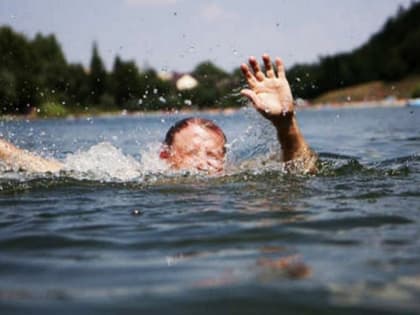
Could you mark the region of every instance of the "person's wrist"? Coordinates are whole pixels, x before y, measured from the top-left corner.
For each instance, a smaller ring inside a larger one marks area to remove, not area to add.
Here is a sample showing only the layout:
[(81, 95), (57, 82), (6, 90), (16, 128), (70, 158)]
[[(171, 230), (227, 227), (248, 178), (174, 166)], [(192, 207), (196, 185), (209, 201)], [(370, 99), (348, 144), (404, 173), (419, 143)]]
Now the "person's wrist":
[(295, 124), (296, 123), (295, 118), (295, 114), (294, 110), (288, 112), (282, 113), (278, 115), (272, 116), (269, 118), (270, 120), (277, 129), (288, 129), (292, 128)]

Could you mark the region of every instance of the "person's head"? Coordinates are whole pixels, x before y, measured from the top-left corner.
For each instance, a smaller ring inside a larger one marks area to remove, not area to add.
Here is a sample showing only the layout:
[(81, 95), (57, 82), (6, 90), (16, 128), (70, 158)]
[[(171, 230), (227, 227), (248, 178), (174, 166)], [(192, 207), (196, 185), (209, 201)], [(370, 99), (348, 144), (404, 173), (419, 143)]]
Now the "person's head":
[(221, 128), (209, 120), (200, 118), (187, 118), (178, 122), (169, 129), (164, 140), (164, 145), (160, 154), (161, 158), (166, 160), (172, 168), (177, 169), (206, 171), (210, 173), (217, 173), (223, 171), (226, 149), (226, 138)]

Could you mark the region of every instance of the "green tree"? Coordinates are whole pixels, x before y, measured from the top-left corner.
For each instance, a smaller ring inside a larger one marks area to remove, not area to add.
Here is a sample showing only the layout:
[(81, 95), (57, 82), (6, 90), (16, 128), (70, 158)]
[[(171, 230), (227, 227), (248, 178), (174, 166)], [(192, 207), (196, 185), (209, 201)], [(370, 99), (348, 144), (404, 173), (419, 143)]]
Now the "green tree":
[(224, 96), (229, 92), (230, 85), (229, 74), (219, 68), (211, 62), (207, 61), (200, 64), (196, 67), (192, 73), (192, 76), (197, 79), (199, 83), (198, 86), (191, 91), (192, 103), (201, 108), (215, 107), (219, 105), (222, 98)]
[(67, 69), (66, 91), (67, 99), (66, 104), (68, 108), (72, 108), (79, 110), (86, 106), (88, 102), (90, 95), (89, 77), (86, 71), (82, 65), (78, 64), (70, 64)]
[(141, 74), (142, 81), (140, 91), (140, 98), (133, 109), (144, 110), (161, 110), (173, 108), (178, 107), (174, 100), (178, 99), (174, 96), (175, 88), (171, 86), (170, 82), (161, 80), (154, 69), (148, 69)]
[(144, 84), (142, 81), (138, 68), (134, 61), (129, 61), (125, 62), (121, 60), (122, 59), (117, 55), (114, 61), (113, 70), (111, 76), (111, 82), (110, 84), (115, 103), (118, 107), (123, 108), (130, 102), (137, 101), (141, 94), (141, 91)]
[(25, 113), (31, 105), (36, 103), (37, 97), (35, 89), (37, 85), (34, 74), (31, 70), (34, 60), (31, 48), (28, 41), (25, 36), (16, 33), (9, 27), (0, 27), (0, 113)]
[(105, 94), (107, 86), (107, 72), (98, 51), (97, 44), (94, 42), (92, 50), (92, 55), (90, 63), (89, 78), (90, 97), (90, 101), (95, 105), (100, 105), (102, 96)]
[(37, 34), (30, 44), (33, 57), (32, 65), (30, 71), (34, 74), (36, 85), (36, 91), (38, 95), (38, 102), (64, 102), (67, 98), (66, 92), (68, 77), (68, 66), (60, 45), (57, 41), (54, 35), (44, 36), (40, 34)]
[(0, 113), (6, 113), (12, 111), (17, 104), (16, 82), (16, 78), (14, 73), (7, 69), (1, 69), (0, 72)]

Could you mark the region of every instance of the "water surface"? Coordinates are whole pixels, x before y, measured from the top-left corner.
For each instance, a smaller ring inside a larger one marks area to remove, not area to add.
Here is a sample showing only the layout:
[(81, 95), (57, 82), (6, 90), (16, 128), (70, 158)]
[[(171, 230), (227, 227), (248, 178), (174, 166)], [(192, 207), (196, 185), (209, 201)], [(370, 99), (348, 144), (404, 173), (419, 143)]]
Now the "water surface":
[(316, 176), (285, 174), (279, 164), (269, 162), (269, 157), (279, 151), (274, 132), (270, 125), (249, 109), (233, 115), (204, 115), (223, 127), (230, 143), (227, 175), (219, 177), (207, 177), (195, 174), (167, 173), (154, 155), (169, 126), (183, 115), (26, 121), (0, 121), (0, 134), (22, 147), (66, 161), (69, 171), (58, 176), (32, 175), (3, 171), (0, 175), (0, 314), (68, 314), (78, 312), (89, 314), (213, 314), (217, 313), (264, 314), (360, 314), (420, 314), (420, 111), (412, 108), (376, 108), (372, 109), (332, 109), (299, 111), (300, 125), (310, 144), (322, 157), (322, 171)]

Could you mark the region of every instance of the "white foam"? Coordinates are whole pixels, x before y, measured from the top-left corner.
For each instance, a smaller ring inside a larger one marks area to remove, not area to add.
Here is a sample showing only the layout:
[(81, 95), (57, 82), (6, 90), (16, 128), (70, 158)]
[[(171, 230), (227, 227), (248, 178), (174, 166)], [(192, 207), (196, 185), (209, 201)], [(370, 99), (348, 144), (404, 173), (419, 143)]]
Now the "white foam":
[(155, 143), (151, 143), (147, 145), (144, 149), (140, 151), (141, 156), (140, 163), (140, 167), (144, 174), (163, 174), (169, 172), (169, 165), (163, 160), (159, 156), (160, 149), (162, 144), (157, 142)]
[(103, 142), (93, 146), (89, 150), (82, 152), (81, 151), (67, 156), (64, 161), (65, 171), (73, 173), (77, 177), (83, 177), (87, 179), (105, 181), (110, 180), (129, 181), (141, 177), (143, 174), (141, 164), (132, 157), (124, 155), (121, 150), (116, 148), (111, 144), (107, 142)]

